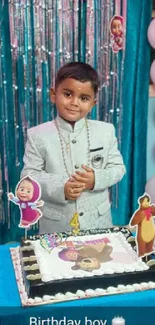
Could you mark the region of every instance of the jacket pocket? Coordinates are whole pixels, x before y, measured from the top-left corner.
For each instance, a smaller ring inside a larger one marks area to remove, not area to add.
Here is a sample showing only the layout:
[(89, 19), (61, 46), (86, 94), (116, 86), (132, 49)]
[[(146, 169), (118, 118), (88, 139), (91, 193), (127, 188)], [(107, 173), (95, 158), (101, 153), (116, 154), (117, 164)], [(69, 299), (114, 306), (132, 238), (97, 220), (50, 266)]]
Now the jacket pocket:
[(106, 201), (102, 203), (97, 207), (99, 215), (103, 215), (104, 214), (110, 209), (110, 205), (111, 206), (109, 201), (107, 199)]
[(106, 148), (104, 149), (103, 147), (103, 149), (96, 151), (90, 151), (90, 155), (91, 165), (93, 168), (100, 169), (104, 169), (106, 165), (107, 159), (107, 154), (108, 152)]

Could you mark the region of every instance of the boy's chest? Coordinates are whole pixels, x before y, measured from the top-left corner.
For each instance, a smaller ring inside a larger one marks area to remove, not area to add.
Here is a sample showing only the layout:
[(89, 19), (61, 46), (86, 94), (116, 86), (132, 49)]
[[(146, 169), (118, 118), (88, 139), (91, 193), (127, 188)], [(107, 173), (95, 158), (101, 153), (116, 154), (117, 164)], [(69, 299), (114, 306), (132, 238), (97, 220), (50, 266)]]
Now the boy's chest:
[(83, 164), (88, 166), (92, 168), (104, 168), (106, 164), (109, 147), (108, 142), (104, 139), (98, 134), (93, 134), (93, 132), (87, 133), (85, 129), (80, 135), (76, 133), (63, 133), (61, 139), (59, 135), (55, 134), (55, 139), (51, 139), (54, 141), (49, 141), (46, 147), (45, 155), (45, 168), (47, 172), (62, 173), (64, 172), (64, 168), (70, 174), (74, 173), (77, 170), (82, 170), (81, 165)]

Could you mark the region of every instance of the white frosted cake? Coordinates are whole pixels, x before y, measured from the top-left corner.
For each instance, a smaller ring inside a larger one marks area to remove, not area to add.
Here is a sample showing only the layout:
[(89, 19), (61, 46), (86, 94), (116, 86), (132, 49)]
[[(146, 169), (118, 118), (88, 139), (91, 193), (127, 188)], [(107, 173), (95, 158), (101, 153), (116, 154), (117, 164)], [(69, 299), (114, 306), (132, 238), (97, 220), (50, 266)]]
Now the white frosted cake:
[[(147, 262), (137, 257), (134, 239), (129, 230), (125, 228), (114, 228), (110, 229), (102, 230), (81, 231), (78, 236), (73, 236), (72, 233), (38, 235), (29, 237), (27, 240), (22, 240), (20, 248), (11, 251), (20, 292), (25, 305), (30, 305), (35, 302), (40, 303), (44, 301), (74, 299), (78, 297), (85, 297), (108, 293), (117, 293), (126, 291), (141, 290), (151, 288), (155, 288), (155, 284), (153, 281), (155, 277), (155, 273), (154, 260), (150, 258)], [(133, 245), (129, 244), (132, 240)]]
[(42, 281), (46, 282), (63, 279), (73, 279), (79, 277), (92, 277), (95, 275), (111, 274), (128, 272), (141, 271), (148, 269), (148, 267), (137, 255), (122, 233), (113, 233), (106, 235), (101, 234), (97, 235), (79, 236), (78, 238), (71, 236), (61, 242), (63, 243), (51, 250), (45, 250), (41, 245), (39, 239), (35, 241), (28, 241), (33, 247), (40, 272)]

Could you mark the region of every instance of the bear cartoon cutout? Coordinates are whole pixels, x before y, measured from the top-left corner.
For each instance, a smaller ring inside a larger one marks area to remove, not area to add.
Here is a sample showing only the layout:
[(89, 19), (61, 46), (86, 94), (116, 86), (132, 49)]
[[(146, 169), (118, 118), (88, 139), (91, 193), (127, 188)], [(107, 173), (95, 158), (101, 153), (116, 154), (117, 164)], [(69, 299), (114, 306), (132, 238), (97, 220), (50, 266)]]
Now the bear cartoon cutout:
[(20, 212), (20, 222), (18, 226), (21, 228), (28, 228), (32, 225), (36, 224), (41, 217), (42, 217), (42, 213), (40, 209), (37, 208), (44, 206), (44, 203), (41, 199), (39, 202), (39, 200), (41, 196), (41, 188), (38, 182), (37, 182), (32, 178), (29, 176), (25, 176), (27, 177), (22, 178), (17, 185), (15, 191), (15, 197), (13, 193), (8, 193), (8, 199), (14, 203), (15, 204), (19, 206)]
[(155, 216), (155, 205), (151, 204), (151, 201), (150, 196), (146, 193), (144, 193), (143, 196), (139, 197), (138, 201), (139, 207), (134, 213), (130, 221), (129, 226), (131, 227), (135, 227), (136, 225), (136, 237), (137, 253), (139, 257), (143, 257), (149, 255), (155, 251), (154, 245), (155, 233), (155, 227), (153, 219)]

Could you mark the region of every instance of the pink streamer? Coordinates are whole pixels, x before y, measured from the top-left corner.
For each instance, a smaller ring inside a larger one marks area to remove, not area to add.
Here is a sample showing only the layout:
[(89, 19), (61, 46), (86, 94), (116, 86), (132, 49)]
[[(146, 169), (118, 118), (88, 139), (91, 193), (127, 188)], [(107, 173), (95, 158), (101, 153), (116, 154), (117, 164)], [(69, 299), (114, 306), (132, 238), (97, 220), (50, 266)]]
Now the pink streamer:
[(120, 15), (121, 14), (120, 9), (120, 0), (115, 0), (115, 15)]

